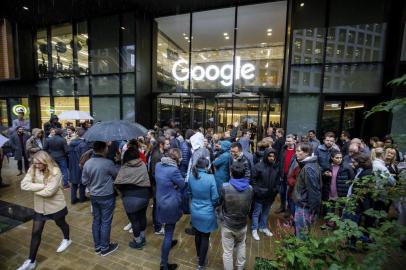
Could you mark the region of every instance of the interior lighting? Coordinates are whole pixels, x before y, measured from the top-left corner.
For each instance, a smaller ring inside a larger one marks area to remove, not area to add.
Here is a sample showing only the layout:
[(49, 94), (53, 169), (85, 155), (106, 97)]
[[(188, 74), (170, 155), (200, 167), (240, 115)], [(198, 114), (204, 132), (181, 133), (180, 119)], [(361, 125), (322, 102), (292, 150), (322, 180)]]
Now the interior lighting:
[(228, 33), (226, 32), (222, 34), (225, 36), (228, 36)]
[(122, 30), (126, 30), (126, 28), (122, 26), (121, 27)]
[(305, 7), (303, 6), (305, 5), (303, 1), (301, 4), (300, 2), (300, 7)]
[(186, 33), (181, 34), (184, 36), (186, 36)]
[(270, 28), (266, 30), (268, 31), (266, 32), (272, 32), (272, 29)]
[(225, 36), (225, 39), (228, 40), (229, 38), (229, 36)]
[(27, 11), (30, 9), (26, 6), (23, 6), (22, 8)]
[(267, 35), (268, 36), (272, 36), (272, 32), (268, 32)]

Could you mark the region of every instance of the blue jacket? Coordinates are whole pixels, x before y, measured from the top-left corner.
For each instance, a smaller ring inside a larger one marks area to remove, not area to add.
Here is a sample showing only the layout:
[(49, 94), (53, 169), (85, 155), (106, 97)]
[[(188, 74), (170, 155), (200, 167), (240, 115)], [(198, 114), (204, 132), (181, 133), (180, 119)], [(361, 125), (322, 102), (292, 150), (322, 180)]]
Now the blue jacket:
[(330, 164), (331, 164), (330, 160), (331, 156), (331, 152), (334, 148), (334, 150), (340, 150), (336, 147), (338, 146), (333, 145), (329, 150), (324, 144), (320, 145), (319, 145), (317, 149), (314, 151), (314, 155), (317, 156), (318, 162), (322, 172), (323, 172), (330, 169)]
[(220, 156), (215, 160), (213, 161), (213, 165), (216, 169), (214, 175), (216, 181), (218, 192), (223, 184), (223, 183), (228, 182), (230, 178), (229, 167), (229, 163), (231, 158), (230, 153), (229, 151), (231, 146), (231, 142), (227, 141), (220, 141), (221, 148), (220, 152), (221, 152)]
[(219, 195), (218, 193), (215, 179), (213, 175), (206, 172), (203, 169), (198, 172), (200, 178), (196, 179), (192, 174), (189, 180), (189, 186), (191, 198), (191, 218), (192, 226), (201, 232), (205, 233), (214, 232), (217, 228), (217, 219), (215, 213), (215, 206), (219, 199)]
[(181, 217), (183, 213), (182, 208), (182, 201), (181, 190), (185, 184), (184, 178), (182, 176), (180, 171), (177, 167), (166, 164), (160, 162), (156, 165), (155, 172), (156, 190), (157, 212), (157, 218), (160, 223), (175, 224)]
[(180, 149), (182, 154), (182, 160), (179, 166), (179, 168), (183, 177), (185, 178), (187, 174), (189, 163), (191, 156), (192, 156), (191, 147), (190, 143), (186, 141), (182, 141), (180, 145)]
[(90, 149), (88, 144), (85, 140), (78, 138), (73, 140), (72, 140), (68, 147), (69, 170), (69, 179), (71, 183), (76, 184), (80, 184), (81, 182), (82, 174), (82, 170), (79, 166), (79, 162), (81, 155)]

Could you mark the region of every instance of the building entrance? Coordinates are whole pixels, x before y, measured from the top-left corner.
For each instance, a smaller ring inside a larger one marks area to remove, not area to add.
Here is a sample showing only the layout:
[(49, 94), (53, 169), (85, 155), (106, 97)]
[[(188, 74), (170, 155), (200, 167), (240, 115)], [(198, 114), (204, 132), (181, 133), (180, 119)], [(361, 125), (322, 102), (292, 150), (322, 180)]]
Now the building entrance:
[(184, 94), (178, 94), (164, 95), (157, 96), (157, 120), (162, 125), (167, 125), (172, 119), (180, 129), (185, 130), (192, 127), (195, 128), (201, 127), (205, 129), (211, 128), (218, 133), (223, 132), (230, 128), (235, 122), (239, 122), (243, 129), (250, 129), (257, 134), (257, 138), (261, 138), (264, 129), (270, 125), (275, 126), (280, 126), (281, 110), (281, 106), (280, 99), (272, 98), (261, 96), (225, 95), (219, 95), (212, 97), (193, 96)]

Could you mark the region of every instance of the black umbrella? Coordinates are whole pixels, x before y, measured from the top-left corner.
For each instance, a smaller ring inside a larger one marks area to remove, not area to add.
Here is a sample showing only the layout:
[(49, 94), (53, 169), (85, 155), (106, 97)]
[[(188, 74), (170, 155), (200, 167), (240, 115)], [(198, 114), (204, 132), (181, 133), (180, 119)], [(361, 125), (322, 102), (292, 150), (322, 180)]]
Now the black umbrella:
[(118, 121), (111, 121), (101, 122), (96, 124), (89, 129), (84, 135), (84, 139), (88, 141), (102, 141), (106, 142), (111, 141), (127, 140), (134, 139), (140, 136), (144, 136), (148, 130), (143, 126), (137, 123), (133, 123), (123, 120)]

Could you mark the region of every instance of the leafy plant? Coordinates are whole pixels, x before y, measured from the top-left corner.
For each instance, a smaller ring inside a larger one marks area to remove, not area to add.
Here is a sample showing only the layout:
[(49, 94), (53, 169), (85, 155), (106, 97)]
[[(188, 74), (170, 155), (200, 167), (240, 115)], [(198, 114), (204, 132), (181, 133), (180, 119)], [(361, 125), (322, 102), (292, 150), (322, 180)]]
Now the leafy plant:
[[(394, 254), (400, 254), (399, 249), (401, 236), (406, 236), (406, 229), (393, 220), (389, 219), (388, 212), (369, 209), (363, 212), (363, 216), (375, 218), (374, 226), (367, 228), (360, 226), (349, 218), (343, 218), (335, 213), (329, 213), (325, 219), (336, 224), (335, 229), (321, 235), (311, 231), (306, 240), (301, 240), (288, 233), (281, 236), (278, 247), (275, 251), (276, 257), (273, 261), (265, 260), (256, 262), (255, 270), (287, 269), (300, 270), (309, 269), (322, 270), (326, 269), (333, 270), (374, 270), (382, 269), (390, 256)], [(347, 217), (356, 214), (360, 203), (367, 199), (378, 200), (387, 203), (394, 201), (406, 196), (405, 187), (405, 179), (401, 179), (394, 185), (389, 185), (388, 177), (383, 175), (365, 177), (354, 182), (352, 197), (340, 198), (336, 201), (327, 203), (326, 207), (335, 207), (343, 210)], [(361, 256), (356, 255), (356, 251), (364, 252)], [(367, 236), (368, 241), (360, 241), (360, 239)]]

